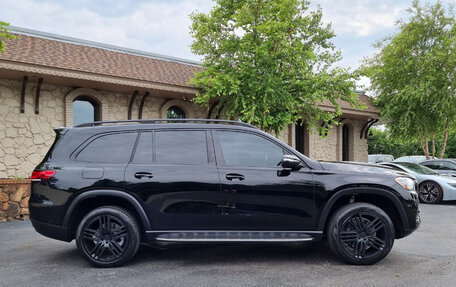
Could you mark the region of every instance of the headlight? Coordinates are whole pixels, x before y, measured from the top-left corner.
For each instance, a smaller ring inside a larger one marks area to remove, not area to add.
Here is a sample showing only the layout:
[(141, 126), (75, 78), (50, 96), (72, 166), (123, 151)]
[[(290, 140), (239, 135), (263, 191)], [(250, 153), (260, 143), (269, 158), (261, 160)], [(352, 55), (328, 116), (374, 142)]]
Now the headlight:
[(409, 191), (415, 191), (415, 182), (411, 178), (403, 177), (398, 177), (394, 179), (394, 180), (406, 190)]

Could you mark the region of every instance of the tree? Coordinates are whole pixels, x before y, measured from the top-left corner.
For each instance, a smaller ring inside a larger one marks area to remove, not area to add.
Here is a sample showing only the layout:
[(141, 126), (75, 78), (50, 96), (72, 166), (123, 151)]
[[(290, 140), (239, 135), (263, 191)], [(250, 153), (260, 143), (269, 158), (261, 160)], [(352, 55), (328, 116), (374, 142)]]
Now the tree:
[(9, 23), (8, 23), (1, 21), (0, 22), (0, 53), (3, 53), (4, 51), (5, 46), (6, 46), (3, 40), (14, 39), (17, 37), (12, 35), (10, 35), (8, 29)]
[(391, 136), (389, 131), (387, 130), (384, 131), (375, 129), (371, 129), (372, 134), (372, 138), (368, 139), (368, 154), (390, 154), (394, 156), (394, 158), (398, 158), (402, 156), (415, 155), (421, 155), (422, 153), (420, 146), (417, 142), (405, 143), (401, 142), (396, 138)]
[[(435, 142), (437, 138), (443, 138), (439, 157), (443, 157), (449, 133), (454, 129), (456, 121), (456, 22), (452, 10), (447, 11), (443, 5), (439, 2), (433, 5), (420, 6), (419, 1), (415, 0), (409, 10), (410, 18), (406, 21), (399, 21), (397, 25), (399, 29), (398, 33), (375, 44), (381, 50), (370, 59), (366, 59), (360, 71), (371, 78), (372, 88), (377, 96), (376, 103), (380, 109), (383, 120), (387, 122), (392, 136), (406, 142), (418, 141), (426, 157), (436, 156)], [(432, 151), (429, 151), (428, 141), (431, 141)]]
[[(192, 52), (203, 56), (202, 69), (189, 82), (201, 90), (193, 101), (206, 106), (214, 105), (216, 114), (222, 113), (229, 118), (237, 117), (244, 121), (258, 126), (267, 131), (279, 132), (287, 125), (304, 118), (309, 128), (318, 127), (323, 134), (329, 127), (321, 123), (333, 124), (335, 117), (342, 114), (338, 100), (348, 101), (353, 107), (361, 107), (357, 96), (354, 92), (354, 76), (345, 69), (333, 67), (335, 63), (341, 59), (341, 54), (330, 41), (335, 35), (330, 26), (322, 23), (322, 12), (320, 8), (315, 11), (309, 11), (309, 2), (305, 0), (217, 0), (209, 14), (199, 13), (191, 14)], [(318, 105), (327, 100), (335, 106), (335, 112), (325, 112)]]

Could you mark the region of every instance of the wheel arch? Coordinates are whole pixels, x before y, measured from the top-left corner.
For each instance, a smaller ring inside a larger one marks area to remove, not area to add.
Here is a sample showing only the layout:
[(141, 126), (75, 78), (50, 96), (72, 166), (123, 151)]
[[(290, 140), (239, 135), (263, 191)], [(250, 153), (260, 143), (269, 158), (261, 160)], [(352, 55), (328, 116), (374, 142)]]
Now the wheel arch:
[(424, 180), (418, 184), (418, 188), (419, 187), (424, 184), (430, 182), (430, 183), (434, 183), (443, 191), (442, 185), (436, 181), (432, 179), (427, 179), (425, 180)]
[[(113, 205), (125, 208), (131, 212), (132, 212), (138, 222), (142, 231), (147, 231), (151, 229), (150, 223), (146, 213), (143, 207), (137, 199), (131, 195), (125, 192), (114, 190), (90, 190), (92, 191), (87, 191), (80, 194), (72, 201), (64, 216), (63, 225), (68, 228), (68, 232), (70, 237), (74, 238), (74, 234), (76, 230), (79, 218), (80, 220), (85, 213), (92, 210), (97, 207), (108, 205)], [(82, 206), (82, 208), (77, 208)]]
[(377, 187), (350, 187), (336, 192), (329, 200), (322, 211), (318, 224), (318, 230), (322, 231), (325, 235), (327, 225), (332, 215), (338, 209), (343, 205), (349, 203), (353, 198), (355, 202), (367, 202), (382, 208), (391, 218), (395, 226), (396, 232), (396, 238), (402, 238), (401, 231), (408, 228), (408, 222), (405, 210), (397, 195), (394, 195), (392, 191)]

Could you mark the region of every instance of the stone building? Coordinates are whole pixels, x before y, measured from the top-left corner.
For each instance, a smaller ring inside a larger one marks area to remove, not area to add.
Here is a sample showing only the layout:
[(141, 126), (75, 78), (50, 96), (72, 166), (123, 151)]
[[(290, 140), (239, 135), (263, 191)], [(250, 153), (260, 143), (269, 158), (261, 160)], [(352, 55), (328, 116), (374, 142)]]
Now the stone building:
[[(41, 160), (53, 142), (54, 134), (52, 127), (68, 126), (88, 120), (119, 120), (149, 118), (165, 118), (169, 116), (177, 116), (189, 118), (210, 118), (210, 108), (203, 108), (189, 101), (195, 95), (196, 89), (187, 82), (200, 67), (196, 62), (71, 38), (39, 32), (21, 28), (14, 28), (14, 33), (18, 35), (18, 39), (8, 41), (4, 54), (0, 54), (0, 178), (28, 178), (34, 168)], [(379, 117), (377, 110), (369, 102), (367, 96), (360, 94), (360, 99), (366, 103), (367, 109), (361, 110), (352, 109), (346, 102), (341, 102), (343, 114), (340, 118), (341, 124), (331, 129), (328, 137), (324, 139), (316, 132), (309, 133), (304, 126), (291, 125), (279, 136), (282, 140), (312, 158), (322, 160), (334, 160), (367, 161), (367, 130)], [(332, 110), (331, 104), (322, 104), (323, 109)]]

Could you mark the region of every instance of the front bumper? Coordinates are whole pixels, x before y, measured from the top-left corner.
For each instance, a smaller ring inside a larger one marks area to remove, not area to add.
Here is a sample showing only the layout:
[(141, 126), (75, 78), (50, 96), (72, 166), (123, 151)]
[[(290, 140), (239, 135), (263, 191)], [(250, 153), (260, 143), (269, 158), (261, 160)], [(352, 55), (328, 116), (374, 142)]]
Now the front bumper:
[(415, 223), (414, 228), (407, 228), (403, 230), (402, 235), (401, 237), (405, 237), (409, 235), (415, 231), (420, 226), (421, 222), (420, 210), (418, 208), (415, 218)]

